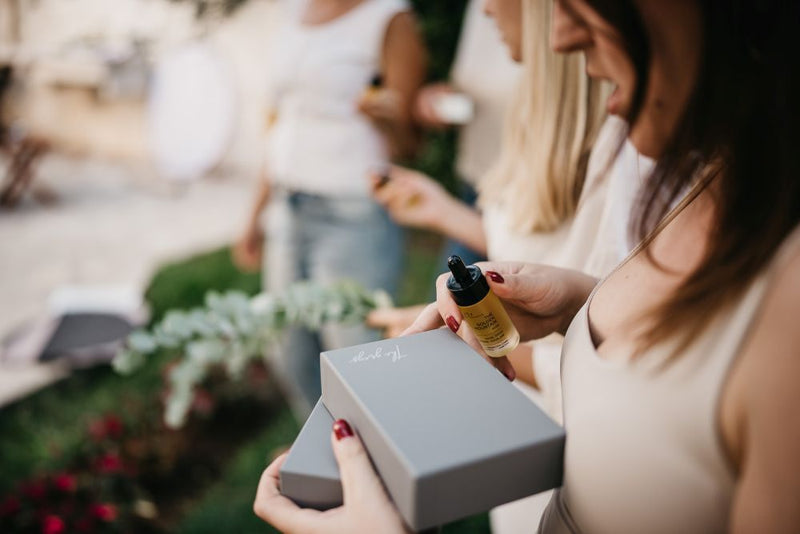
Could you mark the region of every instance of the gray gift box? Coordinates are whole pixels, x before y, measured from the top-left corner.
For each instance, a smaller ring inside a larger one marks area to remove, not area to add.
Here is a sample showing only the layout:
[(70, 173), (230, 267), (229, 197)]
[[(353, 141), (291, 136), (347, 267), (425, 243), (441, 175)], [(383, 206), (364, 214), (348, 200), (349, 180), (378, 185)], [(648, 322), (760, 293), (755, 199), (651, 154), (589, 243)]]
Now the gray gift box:
[[(482, 512), (505, 503), (561, 485), (565, 432), (468, 345), (446, 328), (327, 352), (321, 354), (322, 401), (332, 417), (346, 419), (362, 439), (378, 472), (401, 515), (411, 528), (421, 530)], [(316, 448), (319, 454), (330, 449), (330, 423)], [(311, 462), (310, 453), (302, 460)]]
[(280, 488), (282, 494), (289, 497), (300, 506), (324, 510), (341, 505), (343, 497), (338, 466), (330, 443), (332, 427), (334, 420), (320, 400), (316, 405), (297, 437), (280, 471)]

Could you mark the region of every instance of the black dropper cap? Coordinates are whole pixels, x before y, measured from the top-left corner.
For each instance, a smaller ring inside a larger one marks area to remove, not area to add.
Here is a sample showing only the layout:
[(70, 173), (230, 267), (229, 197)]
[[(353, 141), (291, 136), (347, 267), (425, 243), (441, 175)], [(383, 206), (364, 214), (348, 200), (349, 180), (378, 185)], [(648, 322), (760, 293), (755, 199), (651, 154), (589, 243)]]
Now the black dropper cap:
[(488, 283), (479, 268), (473, 265), (465, 266), (462, 259), (456, 255), (448, 257), (448, 267), (452, 274), (447, 281), (447, 287), (456, 302), (460, 306), (468, 306), (476, 304), (480, 301), (488, 294), (490, 289)]

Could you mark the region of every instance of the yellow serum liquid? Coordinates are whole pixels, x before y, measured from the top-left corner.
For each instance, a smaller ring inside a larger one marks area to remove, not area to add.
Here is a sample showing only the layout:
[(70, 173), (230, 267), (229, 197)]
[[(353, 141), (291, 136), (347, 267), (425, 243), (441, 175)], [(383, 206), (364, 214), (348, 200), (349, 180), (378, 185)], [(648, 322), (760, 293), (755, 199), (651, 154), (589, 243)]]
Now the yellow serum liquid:
[(459, 306), (463, 317), (473, 331), (484, 350), (489, 356), (494, 358), (506, 356), (516, 348), (520, 341), (520, 337), (503, 306), (494, 293), (489, 292), (482, 300), (472, 306)]

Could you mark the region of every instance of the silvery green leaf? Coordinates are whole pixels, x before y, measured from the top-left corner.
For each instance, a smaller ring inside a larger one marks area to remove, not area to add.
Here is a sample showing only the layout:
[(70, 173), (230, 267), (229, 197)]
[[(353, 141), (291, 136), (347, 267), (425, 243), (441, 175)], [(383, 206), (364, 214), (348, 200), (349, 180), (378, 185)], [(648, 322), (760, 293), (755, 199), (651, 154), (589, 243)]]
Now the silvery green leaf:
[(244, 292), (238, 291), (229, 291), (225, 296), (226, 304), (233, 313), (248, 313), (250, 309), (250, 299)]
[(220, 315), (216, 312), (210, 312), (208, 318), (213, 323), (218, 334), (226, 338), (232, 338), (236, 337), (237, 333), (236, 329), (230, 318), (226, 316)]
[(225, 343), (219, 339), (212, 338), (210, 339), (203, 339), (187, 343), (186, 350), (187, 361), (200, 365), (210, 365), (221, 362), (225, 358), (227, 347)]
[(166, 334), (180, 340), (191, 338), (193, 333), (190, 321), (187, 319), (187, 315), (185, 313), (177, 311), (171, 311), (166, 314), (164, 319), (160, 324), (161, 330)]
[(233, 323), (239, 335), (246, 337), (254, 335), (257, 328), (257, 323), (248, 306), (247, 308), (236, 310), (233, 319)]
[(216, 291), (209, 291), (206, 295), (204, 300), (206, 308), (213, 311), (220, 309), (223, 305), (222, 301), (222, 297), (220, 293)]
[(237, 380), (240, 379), (248, 361), (250, 359), (245, 347), (239, 343), (234, 343), (230, 348), (229, 356), (226, 360), (226, 369), (230, 377)]
[(250, 302), (250, 308), (253, 313), (257, 315), (266, 315), (275, 313), (282, 305), (280, 301), (276, 296), (266, 293), (260, 293), (252, 298)]
[(118, 373), (125, 375), (129, 374), (141, 367), (145, 361), (145, 355), (132, 349), (122, 348), (117, 354), (112, 361), (112, 368)]
[(153, 352), (157, 349), (157, 344), (155, 338), (146, 332), (138, 329), (130, 334), (127, 339), (127, 345), (134, 351), (144, 354), (149, 354)]
[(186, 318), (192, 331), (197, 335), (204, 337), (212, 337), (218, 333), (216, 326), (205, 310), (199, 309), (195, 309), (187, 314)]
[(177, 389), (189, 389), (196, 384), (202, 381), (205, 377), (207, 369), (206, 366), (191, 360), (184, 360), (170, 371), (169, 377), (172, 385)]
[(393, 300), (387, 291), (381, 290), (377, 290), (372, 292), (371, 299), (372, 297), (372, 302), (375, 308), (390, 308), (394, 307)]
[(174, 391), (169, 394), (166, 404), (166, 408), (164, 417), (165, 423), (169, 428), (176, 429), (182, 427), (185, 423), (192, 401), (191, 391), (182, 391), (178, 393)]
[(159, 325), (155, 328), (153, 332), (153, 336), (157, 343), (160, 347), (169, 348), (176, 348), (180, 346), (181, 340), (176, 337), (165, 332)]

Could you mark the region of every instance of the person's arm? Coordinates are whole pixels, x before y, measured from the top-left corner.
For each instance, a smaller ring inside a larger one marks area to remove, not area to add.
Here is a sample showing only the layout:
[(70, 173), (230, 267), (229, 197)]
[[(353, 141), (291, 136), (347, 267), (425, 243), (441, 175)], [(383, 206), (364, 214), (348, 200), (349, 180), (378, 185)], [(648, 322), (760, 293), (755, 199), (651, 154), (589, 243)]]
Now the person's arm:
[(405, 168), (394, 166), (388, 174), (388, 180), (382, 183), (380, 177), (373, 177), (373, 196), (388, 212), (391, 218), (398, 224), (431, 230), (461, 243), (481, 255), (486, 255), (487, 246), (485, 234), (480, 213), (476, 210), (452, 196), (437, 182), (424, 174)]
[(425, 304), (402, 307), (383, 307), (372, 310), (366, 317), (366, 325), (370, 327), (382, 330), (385, 338), (393, 338), (398, 336), (410, 326), (425, 306)]
[[(734, 462), (741, 467), (731, 513), (731, 532), (800, 532), (800, 421), (800, 389), (797, 384), (800, 373), (800, 331), (797, 327), (800, 297), (800, 253), (775, 280), (773, 287), (765, 299), (760, 317), (733, 370), (723, 398), (722, 428)], [(734, 410), (733, 424), (726, 424), (725, 408)]]
[(382, 51), (383, 87), (376, 94), (363, 98), (359, 103), (360, 109), (374, 120), (376, 124), (388, 139), (393, 159), (409, 157), (415, 153), (419, 142), (419, 133), (416, 129), (412, 114), (412, 110), (416, 93), (424, 83), (427, 65), (427, 53), (413, 14), (409, 12), (402, 12), (393, 17), (387, 28)]
[(264, 237), (260, 217), (262, 212), (269, 201), (271, 188), (266, 172), (262, 170), (256, 194), (256, 198), (250, 213), (245, 229), (240, 237), (234, 245), (232, 252), (234, 263), (243, 270), (248, 271), (257, 270), (260, 266), (263, 241)]
[(416, 122), (423, 127), (437, 130), (441, 130), (453, 126), (440, 117), (436, 109), (436, 102), (443, 97), (449, 95), (453, 94), (457, 91), (449, 84), (440, 82), (438, 83), (428, 84), (419, 90), (415, 99), (413, 110), (413, 115)]

